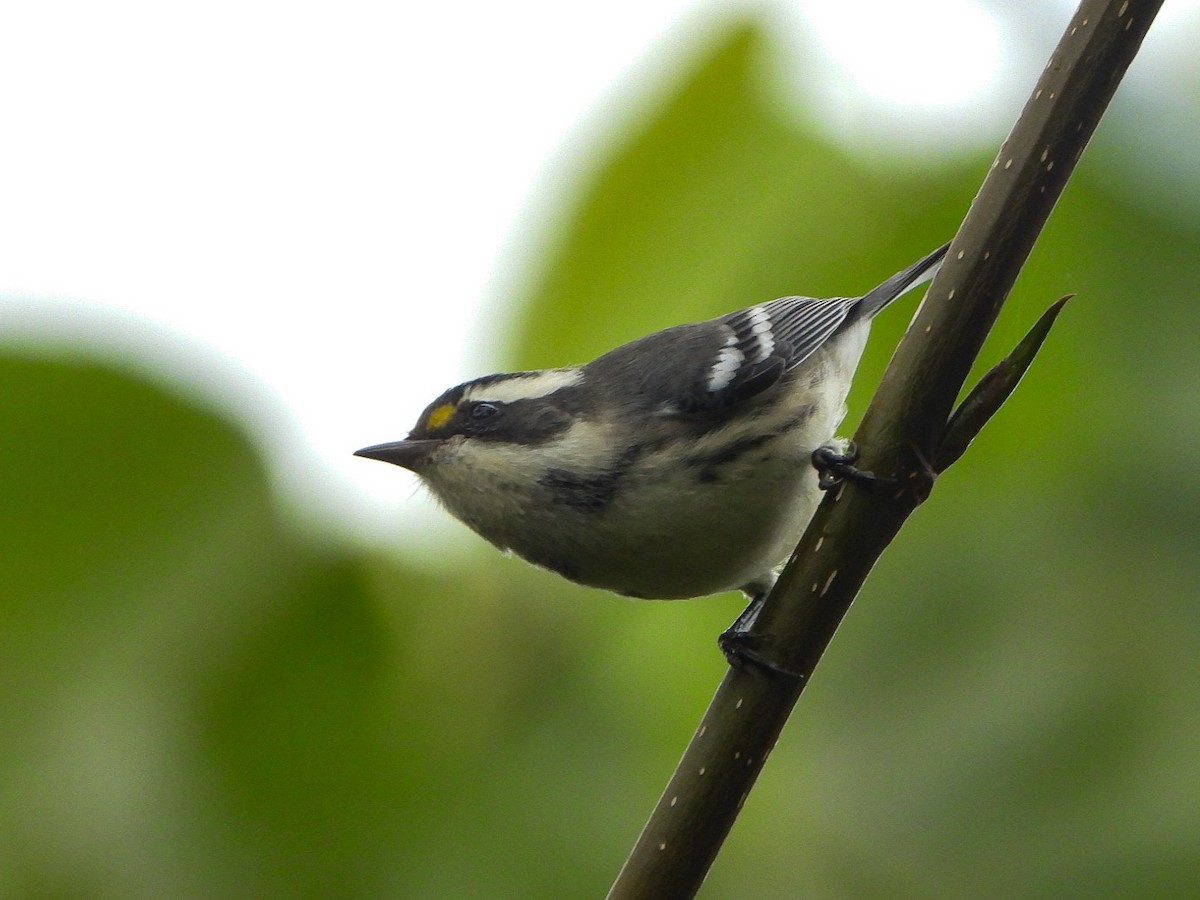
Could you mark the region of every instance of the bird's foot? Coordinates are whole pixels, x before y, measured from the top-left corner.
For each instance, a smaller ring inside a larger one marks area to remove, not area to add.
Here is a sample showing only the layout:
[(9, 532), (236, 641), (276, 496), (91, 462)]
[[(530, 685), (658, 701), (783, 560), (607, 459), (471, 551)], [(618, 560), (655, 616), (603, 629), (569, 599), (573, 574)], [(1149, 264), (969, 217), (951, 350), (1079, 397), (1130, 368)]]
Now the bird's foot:
[(825, 444), (812, 452), (812, 463), (818, 471), (818, 485), (821, 490), (828, 490), (848, 481), (867, 487), (879, 487), (893, 484), (895, 480), (878, 476), (871, 472), (857, 468), (854, 464), (859, 456), (857, 447), (851, 440), (845, 443), (844, 452), (837, 444)]
[(729, 628), (720, 635), (717, 644), (730, 665), (745, 670), (758, 670), (771, 677), (791, 682), (802, 682), (806, 676), (782, 667), (765, 656), (759, 650), (766, 640), (766, 636), (750, 631), (766, 599), (766, 593), (759, 593), (752, 598), (749, 604)]

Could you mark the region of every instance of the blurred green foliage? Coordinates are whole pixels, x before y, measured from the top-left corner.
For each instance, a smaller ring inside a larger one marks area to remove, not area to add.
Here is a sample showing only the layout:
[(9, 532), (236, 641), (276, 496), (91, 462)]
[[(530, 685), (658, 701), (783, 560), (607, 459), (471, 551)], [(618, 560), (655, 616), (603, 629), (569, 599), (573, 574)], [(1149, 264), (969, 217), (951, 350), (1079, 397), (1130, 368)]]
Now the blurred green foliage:
[[(740, 607), (729, 598), (680, 605), (619, 602), (490, 553), (432, 578), (397, 552), (381, 559), (289, 523), (271, 499), (261, 462), (236, 425), (139, 377), (104, 365), (24, 355), (0, 355), (0, 896), (44, 898), (331, 897), (599, 897), (617, 870), (723, 670), (712, 640)], [(1110, 188), (1112, 168), (1136, 163), (1102, 142), (1089, 153), (1023, 275), (980, 367), (994, 361), (1057, 295), (1078, 292), (1027, 381), (884, 557), (802, 701), (703, 892), (706, 897), (1184, 897), (1200, 883), (1200, 474), (1187, 456), (1199, 443), (1200, 229)], [(732, 28), (644, 124), (629, 128), (595, 171), (524, 308), (516, 366), (579, 361), (645, 331), (788, 293), (863, 290), (950, 236), (991, 160), (981, 157), (893, 172), (865, 166), (819, 136), (766, 83), (758, 31)], [(851, 403), (859, 415), (906, 321), (901, 311), (879, 321)]]

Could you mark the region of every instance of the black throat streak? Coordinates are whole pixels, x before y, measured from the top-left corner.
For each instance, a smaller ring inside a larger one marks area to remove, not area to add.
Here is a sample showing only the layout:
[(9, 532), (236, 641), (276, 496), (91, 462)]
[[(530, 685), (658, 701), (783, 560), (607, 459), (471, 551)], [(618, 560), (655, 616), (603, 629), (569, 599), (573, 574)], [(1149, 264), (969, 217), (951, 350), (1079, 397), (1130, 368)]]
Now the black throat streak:
[(615, 497), (619, 486), (631, 467), (652, 445), (639, 443), (628, 448), (607, 468), (597, 472), (582, 473), (563, 468), (550, 468), (539, 478), (538, 483), (549, 490), (555, 503), (588, 513), (598, 513), (607, 508)]
[(615, 493), (620, 476), (620, 472), (609, 470), (599, 473), (583, 474), (559, 468), (554, 468), (547, 471), (539, 480), (539, 484), (549, 489), (555, 503), (588, 512), (597, 512), (605, 508), (611, 501)]

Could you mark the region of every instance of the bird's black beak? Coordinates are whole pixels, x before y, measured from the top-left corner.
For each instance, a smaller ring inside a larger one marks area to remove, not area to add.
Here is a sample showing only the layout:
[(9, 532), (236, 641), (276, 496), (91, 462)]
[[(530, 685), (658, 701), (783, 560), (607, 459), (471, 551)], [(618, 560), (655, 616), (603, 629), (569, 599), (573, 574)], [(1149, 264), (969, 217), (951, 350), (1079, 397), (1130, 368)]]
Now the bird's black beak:
[(404, 440), (395, 442), (373, 445), (356, 451), (353, 455), (392, 463), (417, 473), (429, 456), (443, 442), (439, 440)]

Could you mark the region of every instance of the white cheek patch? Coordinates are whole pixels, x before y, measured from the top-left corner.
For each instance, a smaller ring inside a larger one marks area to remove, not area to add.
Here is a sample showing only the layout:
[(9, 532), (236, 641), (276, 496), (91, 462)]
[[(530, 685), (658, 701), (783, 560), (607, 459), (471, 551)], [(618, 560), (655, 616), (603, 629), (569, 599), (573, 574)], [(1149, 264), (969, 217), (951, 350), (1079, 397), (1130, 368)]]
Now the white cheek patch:
[(489, 493), (512, 484), (530, 484), (541, 478), (548, 469), (559, 468), (575, 471), (586, 471), (593, 466), (608, 466), (610, 453), (597, 458), (596, 449), (615, 447), (609, 425), (577, 419), (555, 439), (541, 446), (541, 453), (531, 453), (526, 447), (501, 441), (479, 441), (457, 437), (449, 439), (439, 451), (438, 464), (427, 469), (423, 476), (444, 492), (461, 491), (475, 495), (479, 494), (481, 485), (487, 486), (483, 493)]
[(551, 369), (474, 385), (466, 389), (463, 399), (471, 402), (486, 401), (502, 403), (544, 397), (564, 388), (579, 384), (583, 379), (583, 372), (578, 369)]
[[(614, 442), (611, 426), (600, 422), (578, 419), (572, 423), (560, 437), (548, 446), (553, 455), (553, 464), (560, 467), (578, 471), (587, 472), (589, 468), (597, 465), (606, 466), (610, 463), (612, 454), (624, 450)], [(608, 448), (611, 452), (597, 459), (597, 448)]]

